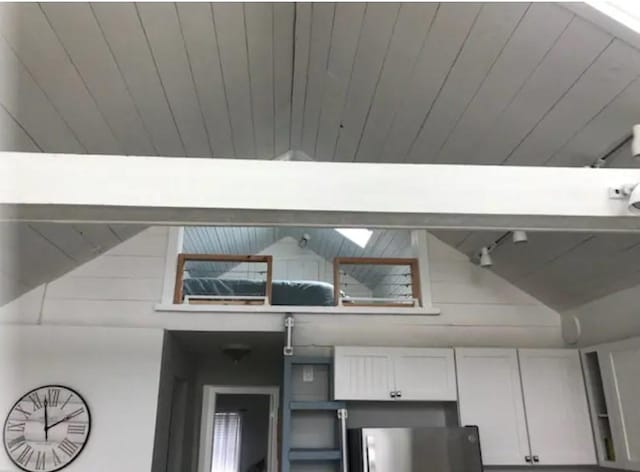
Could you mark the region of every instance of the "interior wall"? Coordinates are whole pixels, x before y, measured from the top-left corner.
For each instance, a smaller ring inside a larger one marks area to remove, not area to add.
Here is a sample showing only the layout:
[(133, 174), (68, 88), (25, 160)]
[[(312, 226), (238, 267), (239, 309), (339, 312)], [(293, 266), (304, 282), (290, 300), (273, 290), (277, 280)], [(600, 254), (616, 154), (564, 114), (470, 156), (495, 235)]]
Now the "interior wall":
[(575, 334), (575, 320), (578, 320), (580, 327), (580, 335), (577, 344), (582, 347), (607, 342), (619, 340), (640, 335), (640, 306), (638, 302), (640, 298), (640, 285), (639, 285), (609, 295), (580, 306), (574, 308), (563, 313), (563, 328), (566, 334)]
[[(162, 342), (162, 331), (155, 329), (136, 329), (36, 326), (4, 326), (0, 331), (0, 417), (5, 419), (11, 406), (28, 391), (47, 384), (60, 384), (77, 390), (87, 402), (92, 418), (90, 437), (84, 450), (73, 463), (73, 470), (99, 472), (138, 472), (151, 470), (153, 441), (156, 416)], [(0, 454), (0, 471), (18, 471), (5, 454)]]
[(216, 396), (216, 412), (238, 412), (241, 416), (241, 445), (240, 450), (241, 456), (239, 472), (246, 472), (251, 467), (263, 459), (267, 464), (270, 404), (270, 399), (269, 395), (235, 394), (222, 394)]

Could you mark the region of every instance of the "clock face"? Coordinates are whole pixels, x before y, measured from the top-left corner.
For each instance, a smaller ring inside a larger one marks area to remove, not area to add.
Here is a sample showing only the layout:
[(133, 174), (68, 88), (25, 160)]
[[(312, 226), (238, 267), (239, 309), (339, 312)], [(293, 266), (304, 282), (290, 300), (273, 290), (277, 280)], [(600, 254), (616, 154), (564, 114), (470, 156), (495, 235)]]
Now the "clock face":
[(79, 455), (86, 443), (89, 436), (91, 421), (89, 409), (82, 397), (72, 389), (56, 385), (50, 385), (37, 388), (27, 393), (14, 404), (5, 421), (3, 432), (3, 439), (5, 450), (16, 466), (28, 472), (52, 472), (65, 468)]

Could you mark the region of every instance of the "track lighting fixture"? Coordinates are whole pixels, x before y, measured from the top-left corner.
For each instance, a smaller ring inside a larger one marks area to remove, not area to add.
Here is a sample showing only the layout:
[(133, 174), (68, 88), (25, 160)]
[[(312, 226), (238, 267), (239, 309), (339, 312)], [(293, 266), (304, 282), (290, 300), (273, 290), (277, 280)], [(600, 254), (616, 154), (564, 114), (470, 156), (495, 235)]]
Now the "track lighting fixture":
[(522, 230), (515, 230), (513, 231), (512, 232), (512, 240), (514, 244), (519, 244), (528, 242), (528, 237), (526, 232)]
[(491, 259), (489, 248), (486, 246), (481, 248), (480, 256), (479, 261), (479, 265), (484, 268), (492, 267), (493, 263), (492, 258)]
[(610, 188), (609, 195), (611, 199), (628, 199), (628, 208), (630, 212), (635, 213), (640, 213), (640, 183), (634, 184), (626, 184), (619, 187), (614, 188)]
[(301, 248), (305, 248), (308, 244), (309, 240), (310, 242), (311, 237), (309, 234), (305, 233), (304, 233), (298, 242), (298, 246)]

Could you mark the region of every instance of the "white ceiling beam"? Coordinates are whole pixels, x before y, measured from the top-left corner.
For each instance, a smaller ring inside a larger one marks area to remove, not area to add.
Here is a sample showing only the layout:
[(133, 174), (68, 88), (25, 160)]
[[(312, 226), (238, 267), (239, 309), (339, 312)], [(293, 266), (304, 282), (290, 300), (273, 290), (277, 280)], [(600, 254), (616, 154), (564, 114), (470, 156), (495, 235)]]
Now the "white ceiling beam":
[(0, 220), (7, 221), (105, 222), (113, 223), (182, 224), (347, 226), (469, 229), (520, 228), (535, 230), (640, 231), (640, 217), (628, 213), (626, 201), (608, 199), (608, 188), (640, 181), (640, 169), (612, 169), (446, 165), (356, 164), (349, 163), (170, 158), (127, 156), (82, 155), (0, 152)]

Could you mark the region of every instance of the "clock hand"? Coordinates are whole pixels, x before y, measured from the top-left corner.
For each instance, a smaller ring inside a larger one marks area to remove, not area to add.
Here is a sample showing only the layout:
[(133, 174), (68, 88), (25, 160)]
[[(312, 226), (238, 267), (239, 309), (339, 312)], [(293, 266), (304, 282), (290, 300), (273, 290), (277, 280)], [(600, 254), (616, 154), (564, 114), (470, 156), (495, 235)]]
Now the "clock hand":
[(67, 415), (60, 420), (47, 427), (47, 431), (48, 430), (70, 419), (70, 415)]
[(47, 404), (47, 400), (45, 397), (44, 402), (44, 426), (45, 438), (45, 442), (48, 442), (48, 419)]

